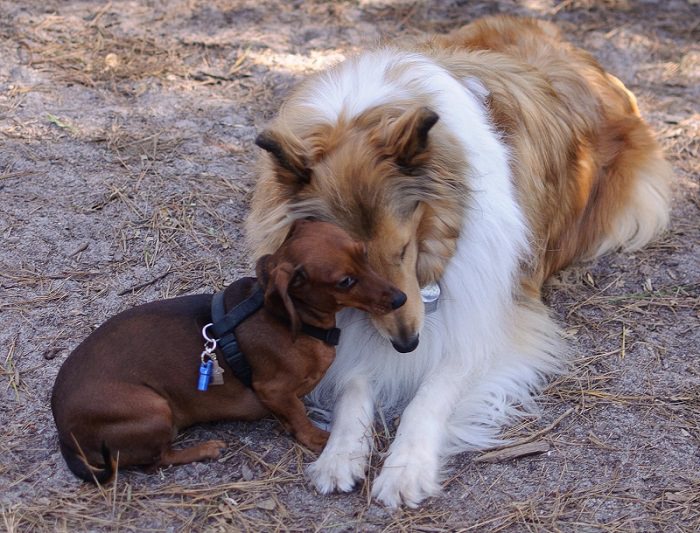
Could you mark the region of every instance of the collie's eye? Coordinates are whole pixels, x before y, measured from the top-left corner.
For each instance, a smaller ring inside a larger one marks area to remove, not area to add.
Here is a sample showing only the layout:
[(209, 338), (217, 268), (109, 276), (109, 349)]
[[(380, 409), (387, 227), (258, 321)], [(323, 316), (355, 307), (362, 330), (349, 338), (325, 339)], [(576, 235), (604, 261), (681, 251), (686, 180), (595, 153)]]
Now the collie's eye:
[(341, 289), (348, 289), (355, 285), (357, 283), (357, 279), (350, 276), (346, 276), (339, 281), (336, 286)]
[(409, 243), (407, 243), (403, 248), (400, 255), (400, 260), (403, 261), (405, 257)]

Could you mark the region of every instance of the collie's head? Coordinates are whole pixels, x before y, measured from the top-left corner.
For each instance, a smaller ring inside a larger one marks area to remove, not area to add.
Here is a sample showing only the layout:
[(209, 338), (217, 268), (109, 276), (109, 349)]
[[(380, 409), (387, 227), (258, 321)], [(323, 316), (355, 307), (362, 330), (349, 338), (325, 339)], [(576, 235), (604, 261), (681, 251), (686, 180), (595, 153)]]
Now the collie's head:
[(420, 287), (439, 280), (447, 263), (454, 253), (468, 196), (465, 180), (466, 162), (457, 141), (441, 123), (438, 114), (420, 102), (410, 101), (373, 107), (353, 117), (340, 116), (332, 121), (319, 119), (299, 108), (287, 107), (278, 120), (258, 136), (255, 143), (267, 152), (253, 203), (252, 222), (247, 229), (262, 247), (256, 251), (262, 253), (278, 244), (292, 220), (310, 216), (338, 224), (354, 237), (366, 242), (371, 266), (383, 277), (389, 280), (408, 295), (406, 305), (387, 315), (371, 316), (376, 328), (399, 352), (410, 352), (417, 347), (424, 316), (424, 307), (420, 294)]

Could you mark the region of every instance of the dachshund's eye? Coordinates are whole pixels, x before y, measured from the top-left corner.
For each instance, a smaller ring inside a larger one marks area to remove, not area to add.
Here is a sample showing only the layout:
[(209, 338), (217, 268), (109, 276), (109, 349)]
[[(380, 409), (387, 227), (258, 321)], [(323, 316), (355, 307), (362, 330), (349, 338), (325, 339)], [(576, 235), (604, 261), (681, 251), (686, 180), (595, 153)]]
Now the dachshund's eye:
[(357, 283), (357, 279), (350, 276), (347, 276), (343, 278), (335, 285), (339, 288), (342, 289), (348, 289), (355, 285)]
[(290, 284), (291, 287), (299, 287), (305, 283), (307, 279), (307, 274), (303, 268), (298, 268), (295, 272)]

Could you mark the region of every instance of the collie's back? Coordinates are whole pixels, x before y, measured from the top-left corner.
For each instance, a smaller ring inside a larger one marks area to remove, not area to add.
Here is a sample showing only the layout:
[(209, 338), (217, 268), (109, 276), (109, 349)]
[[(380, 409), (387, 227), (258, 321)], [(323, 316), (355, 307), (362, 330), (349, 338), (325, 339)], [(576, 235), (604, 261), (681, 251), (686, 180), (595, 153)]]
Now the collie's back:
[(635, 97), (616, 77), (606, 72), (590, 54), (567, 43), (553, 24), (536, 20), (499, 16), (482, 19), (427, 43), (424, 49), (458, 78), (476, 78), (484, 85), (486, 101), (495, 126), (511, 149), (511, 170), (534, 240), (534, 251), (530, 282), (536, 288), (552, 273), (579, 259), (591, 258), (618, 247), (628, 250), (640, 248), (667, 226), (669, 219), (670, 183), (672, 171), (647, 124), (640, 117)]

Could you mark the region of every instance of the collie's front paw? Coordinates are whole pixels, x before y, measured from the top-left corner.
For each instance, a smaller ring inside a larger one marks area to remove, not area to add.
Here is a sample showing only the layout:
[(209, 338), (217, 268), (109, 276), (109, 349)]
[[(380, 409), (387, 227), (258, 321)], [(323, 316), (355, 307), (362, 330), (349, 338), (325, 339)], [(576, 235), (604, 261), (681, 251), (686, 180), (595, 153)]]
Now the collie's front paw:
[(363, 450), (333, 449), (328, 445), (318, 459), (307, 467), (307, 474), (312, 483), (319, 492), (326, 494), (333, 492), (348, 492), (352, 490), (357, 482), (364, 479), (367, 465), (367, 455)]
[(396, 508), (403, 503), (409, 507), (416, 507), (426, 498), (440, 492), (439, 475), (439, 464), (437, 458), (428, 454), (421, 454), (418, 450), (407, 453), (392, 453), (386, 458), (380, 474), (374, 481), (372, 491), (373, 498), (392, 508)]

